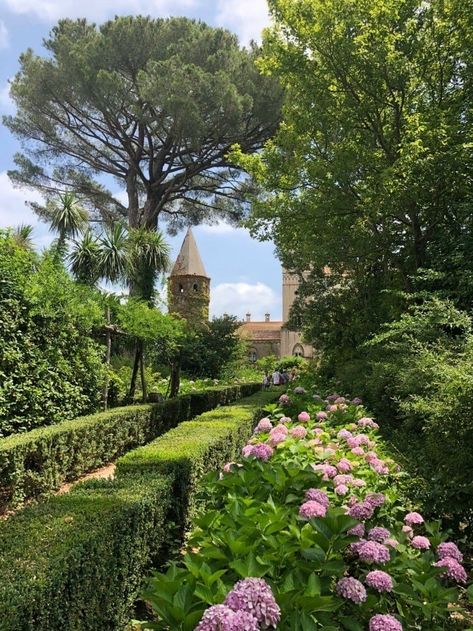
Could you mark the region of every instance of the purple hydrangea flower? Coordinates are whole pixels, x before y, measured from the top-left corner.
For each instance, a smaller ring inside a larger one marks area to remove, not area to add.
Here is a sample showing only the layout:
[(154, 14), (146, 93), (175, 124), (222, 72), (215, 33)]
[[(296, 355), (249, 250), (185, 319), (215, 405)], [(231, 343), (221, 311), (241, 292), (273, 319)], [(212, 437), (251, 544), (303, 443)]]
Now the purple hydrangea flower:
[(259, 631), (260, 627), (256, 618), (249, 613), (241, 611), (237, 612), (225, 605), (214, 605), (205, 611), (204, 614), (195, 631)]
[(353, 436), (351, 432), (345, 428), (344, 428), (338, 432), (337, 437), (337, 438), (341, 440), (345, 440), (349, 438), (352, 438)]
[(280, 424), (284, 424), (292, 422), (292, 419), (290, 417), (284, 416), (280, 418), (279, 421)]
[(466, 572), (462, 565), (455, 559), (447, 556), (434, 563), (434, 566), (446, 568), (445, 572), (442, 573), (442, 576), (445, 576), (456, 582), (466, 583), (468, 577)]
[(254, 445), (250, 444), (247, 444), (242, 450), (242, 454), (245, 458), (251, 455)]
[(360, 523), (347, 531), (347, 534), (352, 536), (363, 537), (365, 533), (365, 528), (364, 524)]
[(365, 453), (364, 449), (360, 446), (358, 447), (354, 447), (351, 451), (354, 455), (361, 456), (365, 454)]
[(424, 536), (414, 536), (411, 540), (410, 542), (412, 547), (413, 547), (420, 550), (425, 550), (430, 548), (430, 542), (428, 538)]
[(310, 416), (308, 412), (304, 411), (303, 410), (300, 414), (299, 412), (298, 418), (299, 422), (309, 422), (310, 420)]
[(327, 507), (320, 503), (316, 501), (309, 500), (303, 503), (300, 507), (299, 511), (299, 515), (305, 519), (309, 519), (317, 517), (325, 517), (327, 511)]
[(227, 596), (224, 603), (234, 611), (241, 611), (249, 613), (256, 619), (258, 624), (264, 629), (272, 627), (276, 628), (280, 618), (280, 609), (273, 595), (271, 588), (263, 579), (257, 578), (247, 578), (236, 583), (233, 589)]
[(388, 529), (381, 527), (375, 527), (370, 529), (368, 533), (368, 539), (379, 543), (383, 543), (389, 538), (391, 533)]
[(387, 563), (390, 559), (390, 550), (384, 545), (374, 541), (366, 541), (357, 546), (356, 550), (361, 561), (369, 563), (377, 563), (382, 564)]
[(370, 504), (373, 508), (377, 508), (383, 505), (385, 501), (385, 497), (383, 494), (379, 493), (371, 493), (366, 496), (365, 501)]
[(342, 496), (346, 495), (349, 491), (349, 487), (344, 484), (338, 484), (340, 485), (336, 486), (334, 490), (335, 494)]
[(351, 481), (351, 485), (355, 487), (360, 488), (366, 486), (366, 482), (364, 480), (356, 478), (355, 478)]
[(352, 517), (359, 520), (363, 521), (369, 519), (373, 516), (374, 511), (374, 507), (370, 503), (366, 501), (361, 502), (357, 502), (352, 505), (348, 510), (347, 514)]
[(437, 548), (437, 552), (439, 559), (444, 559), (442, 558), (449, 557), (454, 559), (460, 563), (463, 561), (463, 555), (455, 543), (451, 542), (442, 542)]
[(366, 584), (374, 589), (379, 592), (391, 592), (393, 588), (393, 582), (391, 577), (388, 573), (379, 570), (375, 570), (368, 573), (365, 580)]
[(352, 483), (353, 479), (353, 475), (349, 474), (339, 474), (334, 477), (333, 480), (334, 485), (337, 486), (340, 484), (343, 484), (348, 485)]
[(317, 421), (324, 421), (327, 419), (327, 415), (326, 412), (321, 411), (316, 414)]
[(352, 405), (358, 406), (362, 404), (362, 399), (358, 397), (356, 397), (351, 401)]
[(251, 455), (258, 459), (263, 461), (267, 461), (272, 456), (274, 452), (272, 448), (268, 445), (264, 443), (253, 446), (250, 456)]
[(335, 590), (338, 595), (357, 604), (360, 604), (366, 600), (367, 596), (366, 589), (360, 581), (352, 577), (344, 577), (337, 582)]
[(321, 472), (324, 480), (329, 480), (327, 479), (334, 478), (338, 473), (337, 468), (331, 465), (327, 464), (319, 464), (315, 465), (311, 465), (314, 471)]
[(369, 631), (403, 631), (403, 628), (401, 624), (397, 619), (390, 615), (377, 614), (371, 618), (369, 622)]
[(286, 394), (282, 394), (279, 398), (279, 402), (283, 405), (288, 405), (290, 402), (289, 396)]
[(422, 516), (417, 512), (411, 512), (407, 514), (406, 515), (404, 519), (405, 523), (410, 526), (414, 525), (418, 525), (424, 523), (424, 520)]
[(317, 502), (323, 506), (328, 507), (330, 503), (329, 499), (325, 492), (319, 489), (311, 488), (306, 491), (305, 496), (306, 501), (313, 501)]

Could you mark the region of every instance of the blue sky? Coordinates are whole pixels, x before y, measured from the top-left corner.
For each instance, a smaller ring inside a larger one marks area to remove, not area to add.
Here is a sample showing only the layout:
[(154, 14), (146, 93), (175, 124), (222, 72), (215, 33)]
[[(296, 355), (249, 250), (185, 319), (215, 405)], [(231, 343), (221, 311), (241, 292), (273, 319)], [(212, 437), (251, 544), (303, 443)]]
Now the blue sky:
[[(182, 15), (199, 18), (213, 25), (224, 26), (237, 33), (244, 44), (251, 39), (258, 39), (262, 28), (268, 23), (266, 0), (0, 0), (0, 114), (12, 113), (13, 107), (8, 95), (8, 81), (17, 71), (19, 54), (28, 48), (41, 53), (42, 41), (58, 19), (65, 17), (83, 17), (99, 22), (120, 14), (143, 14), (155, 16)], [(226, 312), (243, 317), (248, 310), (254, 319), (262, 319), (265, 312), (270, 311), (272, 319), (281, 319), (281, 269), (272, 244), (253, 241), (246, 231), (222, 224), (215, 226), (200, 226), (193, 231), (207, 271), (212, 279), (211, 314), (216, 315)], [(34, 240), (41, 246), (49, 244), (51, 236), (46, 225), (39, 222), (25, 204), (26, 199), (35, 199), (35, 192), (13, 189), (5, 172), (12, 166), (13, 154), (19, 150), (19, 145), (0, 122), (0, 227), (29, 223), (35, 226)], [(183, 233), (169, 240), (176, 256), (183, 238)]]

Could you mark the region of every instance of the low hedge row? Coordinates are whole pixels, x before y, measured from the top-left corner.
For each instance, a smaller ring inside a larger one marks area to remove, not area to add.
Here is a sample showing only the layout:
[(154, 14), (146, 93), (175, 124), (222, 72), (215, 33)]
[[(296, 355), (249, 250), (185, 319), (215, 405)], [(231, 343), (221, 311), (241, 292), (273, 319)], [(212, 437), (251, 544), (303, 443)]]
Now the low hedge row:
[(165, 561), (163, 548), (176, 524), (182, 531), (189, 511), (194, 506), (197, 481), (208, 471), (220, 467), (237, 453), (250, 434), (256, 417), (255, 412), (277, 396), (275, 392), (261, 392), (235, 405), (206, 413), (194, 420), (185, 422), (148, 445), (134, 450), (119, 460), (115, 481), (93, 481), (77, 485), (68, 495), (56, 496), (42, 503), (28, 507), (0, 524), (0, 631), (104, 631), (117, 631), (125, 628), (144, 573), (152, 557)]
[(244, 384), (239, 386), (219, 387), (169, 400), (162, 403), (123, 407), (34, 430), (30, 432), (11, 436), (0, 441), (0, 508), (15, 507), (25, 500), (56, 489), (66, 481), (74, 479), (113, 460), (134, 447), (145, 444), (177, 424), (180, 420), (186, 420), (218, 406), (227, 404), (241, 397), (249, 396), (260, 388), (260, 384)]

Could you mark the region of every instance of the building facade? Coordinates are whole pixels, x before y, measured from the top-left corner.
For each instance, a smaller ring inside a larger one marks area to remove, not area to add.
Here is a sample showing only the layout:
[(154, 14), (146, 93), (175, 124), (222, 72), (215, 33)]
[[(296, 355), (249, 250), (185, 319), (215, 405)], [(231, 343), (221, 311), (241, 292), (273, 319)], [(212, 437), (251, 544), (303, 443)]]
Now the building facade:
[[(309, 358), (313, 358), (313, 347), (302, 342), (301, 332), (290, 330), (287, 326), (291, 308), (296, 298), (299, 287), (299, 277), (284, 270), (282, 274), (282, 286), (283, 320), (272, 321), (269, 313), (266, 313), (264, 321), (252, 321), (250, 312), (246, 314), (246, 318), (239, 328), (239, 335), (247, 342), (249, 359), (253, 361), (269, 355), (274, 355), (279, 358), (289, 355), (295, 355)], [(170, 312), (179, 314), (195, 327), (209, 320), (210, 287), (210, 278), (206, 272), (191, 229), (189, 228), (168, 281), (168, 303)]]

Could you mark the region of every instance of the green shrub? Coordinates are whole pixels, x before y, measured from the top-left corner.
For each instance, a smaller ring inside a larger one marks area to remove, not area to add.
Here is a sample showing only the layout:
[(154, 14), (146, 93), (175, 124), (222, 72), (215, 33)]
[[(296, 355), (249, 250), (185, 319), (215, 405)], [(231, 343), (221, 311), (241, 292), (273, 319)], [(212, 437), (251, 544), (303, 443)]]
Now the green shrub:
[(125, 626), (143, 574), (151, 556), (156, 555), (166, 536), (166, 516), (170, 499), (170, 478), (149, 475), (140, 479), (131, 478), (121, 482), (98, 482), (80, 485), (69, 494), (55, 497), (45, 503), (29, 508), (0, 524), (0, 538), (2, 553), (0, 564), (0, 629), (13, 631), (50, 630), (82, 631), (95, 629), (115, 631)]
[(102, 312), (97, 293), (74, 283), (63, 266), (46, 255), (42, 257), (17, 245), (8, 233), (0, 232), (0, 436), (51, 424), (95, 411), (99, 403), (103, 371), (103, 347), (93, 340), (93, 331), (102, 327)]
[(274, 399), (277, 393), (263, 392), (241, 401), (238, 405), (209, 412), (195, 420), (183, 423), (149, 445), (135, 450), (119, 460), (116, 479), (112, 482), (96, 481), (78, 485), (67, 495), (56, 496), (43, 503), (29, 507), (0, 523), (0, 544), (2, 552), (0, 563), (0, 630), (5, 631), (118, 631), (125, 628), (143, 576), (150, 559), (166, 561), (164, 545), (177, 530), (182, 532), (187, 521), (188, 509), (195, 507), (197, 483), (206, 472), (220, 467), (240, 450), (252, 430), (256, 410)]
[[(161, 403), (124, 407), (68, 421), (22, 434), (14, 435), (0, 441), (0, 497), (4, 506), (15, 506), (27, 499), (58, 488), (65, 481), (74, 479), (86, 472), (106, 464), (132, 448), (147, 443), (178, 423), (201, 413), (206, 410), (237, 399), (241, 391), (239, 387), (217, 387), (201, 394), (204, 402), (187, 395)], [(256, 383), (242, 389), (245, 393), (260, 387)]]

